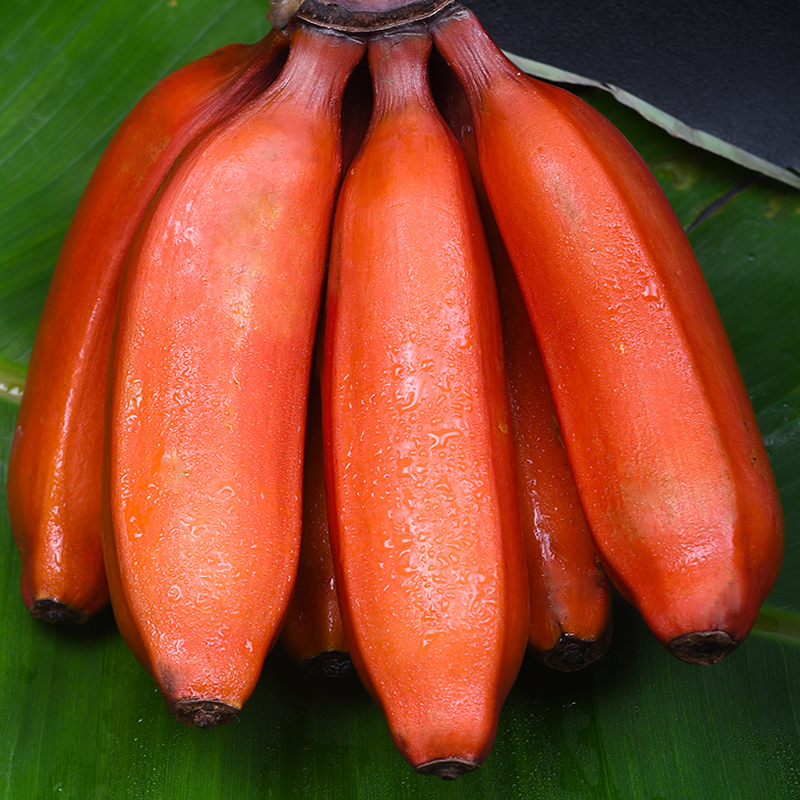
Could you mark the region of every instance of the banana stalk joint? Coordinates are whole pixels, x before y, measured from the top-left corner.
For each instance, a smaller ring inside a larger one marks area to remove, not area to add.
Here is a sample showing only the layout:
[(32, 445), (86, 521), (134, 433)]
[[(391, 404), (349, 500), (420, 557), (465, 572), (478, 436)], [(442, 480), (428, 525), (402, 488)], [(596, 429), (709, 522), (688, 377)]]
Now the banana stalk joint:
[(275, 28), (282, 29), (297, 19), (323, 27), (349, 33), (368, 33), (384, 31), (429, 18), (455, 2), (455, 0), (270, 0), (268, 15), (270, 22)]

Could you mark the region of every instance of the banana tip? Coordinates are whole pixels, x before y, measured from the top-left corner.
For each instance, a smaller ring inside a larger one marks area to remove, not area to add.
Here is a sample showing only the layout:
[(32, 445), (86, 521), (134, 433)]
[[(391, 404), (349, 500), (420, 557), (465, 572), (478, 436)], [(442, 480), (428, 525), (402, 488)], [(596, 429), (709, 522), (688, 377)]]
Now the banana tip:
[(218, 700), (200, 699), (195, 698), (176, 701), (173, 708), (173, 714), (181, 722), (189, 726), (204, 729), (216, 727), (229, 723), (237, 716), (239, 709), (227, 703)]
[(694, 632), (682, 635), (671, 640), (667, 647), (673, 655), (686, 663), (702, 665), (709, 665), (717, 663), (736, 649), (739, 643), (728, 632), (721, 630), (711, 630)]
[(580, 670), (602, 658), (607, 650), (607, 643), (602, 641), (582, 639), (566, 635), (562, 635), (554, 647), (542, 653), (542, 661), (547, 667), (566, 672), (572, 672)]
[(88, 620), (90, 615), (86, 613), (55, 600), (49, 599), (40, 599), (35, 601), (29, 609), (29, 613), (34, 617), (41, 619), (53, 624), (68, 625), (80, 624), (84, 623)]
[(353, 665), (348, 653), (337, 650), (328, 650), (305, 660), (301, 663), (302, 670), (311, 675), (329, 678), (345, 677), (353, 672)]
[(453, 780), (466, 773), (477, 769), (480, 765), (479, 763), (471, 760), (459, 758), (443, 758), (441, 759), (435, 759), (420, 765), (415, 768), (416, 773), (424, 775), (434, 775), (446, 780)]

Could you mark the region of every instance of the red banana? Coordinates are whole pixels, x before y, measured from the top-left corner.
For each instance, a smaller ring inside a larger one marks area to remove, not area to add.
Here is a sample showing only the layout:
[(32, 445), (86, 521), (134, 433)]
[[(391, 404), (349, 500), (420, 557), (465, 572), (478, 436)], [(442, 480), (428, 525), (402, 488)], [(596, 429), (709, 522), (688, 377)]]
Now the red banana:
[[(323, 459), (320, 384), (319, 369), (315, 369), (310, 388), (304, 460), (303, 499), (303, 521), (299, 561), (295, 588), (281, 635), (281, 642), (287, 654), (307, 672), (328, 677), (337, 677), (351, 673), (352, 669), (339, 606), (329, 532)], [(361, 60), (350, 77), (342, 99), (342, 173), (347, 172), (362, 143), (371, 117), (372, 93), (370, 75), (365, 58)], [(320, 336), (315, 357), (316, 366), (320, 367), (322, 352)]]
[(352, 668), (339, 605), (330, 539), (326, 498), (319, 374), (314, 374), (309, 393), (304, 456), (303, 499), (303, 518), (298, 569), (293, 593), (280, 639), (285, 652), (306, 672), (327, 677), (338, 677), (350, 673)]
[(54, 622), (83, 622), (109, 602), (102, 553), (102, 453), (104, 401), (111, 336), (123, 263), (135, 233), (155, 193), (178, 155), (196, 135), (218, 122), (266, 86), (275, 74), (285, 48), (283, 36), (271, 33), (256, 45), (229, 45), (187, 65), (163, 79), (144, 96), (125, 119), (104, 152), (79, 203), (59, 255), (34, 342), (9, 461), (8, 498), (12, 528), (22, 560), (22, 596), (32, 615)]
[(529, 649), (546, 665), (566, 672), (581, 669), (604, 655), (611, 640), (611, 586), (597, 560), (596, 549), (585, 518), (560, 433), (557, 416), (538, 346), (511, 264), (491, 210), (480, 172), (472, 115), (466, 95), (453, 74), (439, 56), (431, 65), (436, 100), (464, 151), (475, 184), (497, 283), (502, 320), (506, 370), (515, 443), (523, 535), (525, 539), (530, 590)]
[(332, 213), (341, 173), (340, 106), (347, 77), (365, 50), (362, 41), (300, 23), (293, 29), (289, 57), (281, 74), (265, 92), (198, 141), (183, 157), (160, 191), (133, 246), (123, 282), (112, 357), (108, 426), (108, 523), (104, 540), (114, 614), (129, 646), (153, 676), (172, 714), (187, 724), (206, 728), (232, 720), (255, 686), (266, 654), (278, 636), (292, 590), (300, 543), (303, 438), (311, 358), (327, 258)]
[(481, 170), (495, 216), (513, 263), (540, 346), (582, 505), (607, 573), (624, 596), (636, 605), (659, 640), (678, 658), (695, 663), (714, 663), (735, 648), (745, 637), (778, 574), (784, 546), (781, 505), (753, 409), (713, 299), (684, 232), (653, 175), (629, 143), (604, 117), (571, 93), (521, 74), (502, 54), (469, 10), (459, 7), (433, 24), (436, 44), (465, 87), (474, 113)]
[(493, 743), (500, 709), (518, 671), (526, 646), (528, 600), (497, 300), (478, 209), (463, 154), (435, 107), (427, 84), (428, 35), (413, 28), (373, 38), (368, 49), (375, 97), (373, 117), (363, 147), (344, 180), (334, 222), (328, 290), (323, 379), (323, 408), (332, 542), (341, 607), (352, 659), (359, 676), (385, 713), (396, 746), (418, 772), (452, 778), (481, 764)]
[(491, 249), (497, 278), (503, 327), (510, 403), (516, 449), (522, 523), (527, 555), (531, 608), (528, 641), (530, 650), (549, 667), (566, 671), (578, 670), (602, 657), (608, 649), (611, 633), (611, 586), (597, 558), (597, 551), (586, 520), (561, 436), (557, 415), (540, 354), (521, 294), (510, 265), (501, 251), (502, 243), (496, 242)]

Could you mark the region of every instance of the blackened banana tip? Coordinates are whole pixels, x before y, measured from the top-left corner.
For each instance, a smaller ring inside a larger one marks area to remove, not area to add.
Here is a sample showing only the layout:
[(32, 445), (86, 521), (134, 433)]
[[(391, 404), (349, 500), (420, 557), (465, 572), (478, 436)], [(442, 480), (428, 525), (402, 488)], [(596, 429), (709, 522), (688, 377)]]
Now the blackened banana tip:
[(304, 672), (311, 675), (327, 678), (338, 678), (347, 676), (353, 673), (353, 665), (348, 653), (336, 650), (328, 650), (305, 660), (301, 665)]
[(572, 636), (562, 635), (555, 646), (542, 654), (542, 661), (547, 667), (564, 672), (574, 672), (582, 669), (597, 661), (604, 656), (607, 649), (607, 642), (603, 641), (582, 639)]
[(688, 633), (675, 638), (669, 642), (669, 650), (677, 658), (687, 663), (702, 665), (711, 665), (717, 663), (736, 649), (739, 643), (727, 631), (717, 630), (708, 630)]
[(445, 780), (454, 780), (464, 774), (478, 768), (480, 764), (474, 761), (460, 758), (444, 758), (433, 760), (417, 766), (415, 770), (417, 774), (437, 776)]
[(239, 709), (227, 703), (218, 700), (196, 699), (177, 700), (174, 707), (174, 715), (182, 723), (195, 728), (206, 729), (216, 727), (227, 724), (234, 720), (238, 714)]
[(88, 620), (90, 615), (53, 599), (41, 599), (36, 601), (29, 609), (31, 616), (41, 619), (53, 624), (67, 625), (82, 624)]

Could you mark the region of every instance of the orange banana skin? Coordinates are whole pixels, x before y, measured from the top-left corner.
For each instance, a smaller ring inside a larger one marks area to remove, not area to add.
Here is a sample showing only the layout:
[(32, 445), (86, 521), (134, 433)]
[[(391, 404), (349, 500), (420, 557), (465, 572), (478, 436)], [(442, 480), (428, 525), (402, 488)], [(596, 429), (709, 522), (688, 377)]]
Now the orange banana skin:
[(253, 690), (265, 656), (280, 633), (294, 580), (300, 540), (303, 437), (312, 348), (326, 262), (333, 205), (340, 175), (340, 102), (347, 76), (365, 49), (359, 40), (300, 25), (293, 32), (288, 61), (271, 88), (197, 142), (184, 156), (160, 191), (134, 243), (122, 287), (111, 367), (108, 431), (108, 524), (104, 538), (112, 603), (121, 632), (134, 653), (153, 676), (171, 712), (183, 723), (206, 728), (231, 721)]
[(309, 394), (304, 455), (303, 501), (303, 518), (299, 561), (294, 589), (281, 636), (281, 643), (288, 656), (306, 672), (326, 677), (339, 677), (353, 672), (338, 600), (327, 513), (319, 373), (312, 380)]
[(353, 663), (361, 679), (385, 713), (395, 745), (418, 772), (452, 778), (481, 764), (492, 746), (500, 708), (520, 666), (526, 644), (528, 612), (527, 579), (516, 497), (516, 483), (496, 294), (477, 207), (463, 155), (430, 98), (425, 67), (431, 43), (426, 34), (412, 29), (372, 40), (368, 51), (376, 98), (373, 118), (364, 146), (343, 182), (334, 224), (328, 289), (323, 380), (323, 409), (332, 543), (341, 608)]
[(652, 174), (624, 137), (602, 116), (571, 94), (523, 75), (503, 57), (471, 13), (461, 8), (435, 25), (436, 44), (465, 86), (475, 114), (481, 169), (495, 215), (516, 271), (541, 349), (580, 498), (607, 572), (621, 592), (636, 605), (659, 640), (676, 656), (692, 663), (714, 663), (743, 641), (777, 576), (784, 548), (783, 516), (775, 483), (745, 386), (708, 287), (680, 224)]
[(217, 122), (272, 79), (285, 44), (272, 33), (256, 45), (229, 45), (189, 64), (163, 79), (144, 96), (121, 124), (98, 163), (71, 222), (56, 265), (33, 346), (9, 462), (8, 497), (12, 528), (22, 560), (22, 597), (31, 614), (53, 622), (83, 622), (107, 604), (108, 594), (102, 554), (102, 453), (104, 401), (111, 336), (123, 263), (134, 235), (159, 185), (182, 150), (199, 132)]
[(598, 561), (597, 551), (586, 520), (561, 436), (556, 412), (543, 364), (525, 306), (509, 263), (503, 263), (499, 243), (491, 248), (497, 277), (504, 336), (507, 380), (516, 448), (522, 522), (527, 557), (531, 607), (528, 641), (530, 650), (547, 666), (564, 671), (576, 671), (601, 658), (608, 649), (612, 630), (611, 589), (608, 579)]
[(497, 283), (503, 331), (506, 372), (514, 434), (523, 533), (525, 538), (530, 592), (529, 650), (547, 666), (564, 671), (576, 671), (604, 656), (611, 639), (611, 586), (597, 560), (597, 553), (583, 510), (559, 429), (557, 415), (539, 349), (512, 266), (489, 204), (480, 172), (473, 120), (467, 97), (453, 73), (439, 57), (432, 60), (432, 81), (438, 104), (465, 153), (476, 188)]

